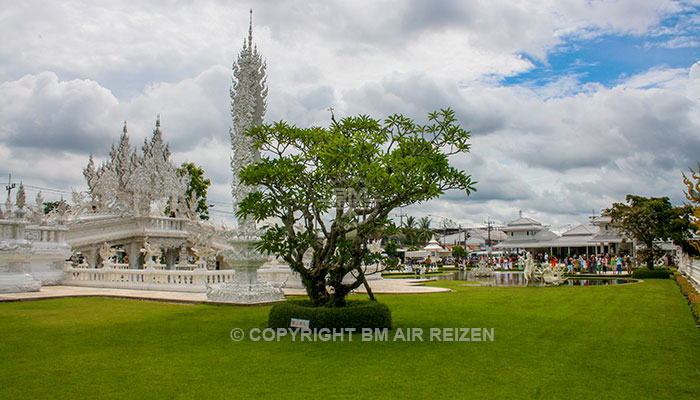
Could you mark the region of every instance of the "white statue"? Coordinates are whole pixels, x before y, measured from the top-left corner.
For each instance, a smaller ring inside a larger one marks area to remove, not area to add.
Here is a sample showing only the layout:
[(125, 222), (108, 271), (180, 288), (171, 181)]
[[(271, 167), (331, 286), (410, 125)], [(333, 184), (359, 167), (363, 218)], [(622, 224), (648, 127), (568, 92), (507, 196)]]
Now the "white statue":
[(194, 232), (190, 234), (189, 242), (192, 243), (191, 249), (195, 257), (195, 262), (198, 268), (206, 268), (210, 266), (213, 267), (216, 263), (217, 252), (213, 248), (213, 243), (216, 236), (220, 234), (220, 230), (208, 225), (202, 225), (201, 228), (210, 228), (208, 229), (202, 229), (202, 232), (194, 233)]
[(116, 250), (111, 247), (106, 241), (99, 250), (99, 254), (103, 264), (103, 268), (112, 268), (115, 262), (111, 259), (116, 255)]
[(494, 270), (492, 266), (488, 265), (487, 261), (483, 258), (478, 262), (478, 267), (472, 270), (472, 274), (477, 277), (482, 277), (491, 276), (494, 274)]
[[(145, 240), (144, 247), (139, 251), (144, 254), (145, 266), (147, 268), (156, 268), (160, 263), (160, 258), (162, 254), (161, 250), (158, 248), (153, 248), (149, 242)], [(154, 256), (156, 259), (155, 261), (153, 260)]]
[(534, 282), (535, 278), (535, 274), (536, 270), (534, 261), (531, 253), (527, 252), (525, 256), (524, 265), (524, 274), (526, 281), (530, 282)]

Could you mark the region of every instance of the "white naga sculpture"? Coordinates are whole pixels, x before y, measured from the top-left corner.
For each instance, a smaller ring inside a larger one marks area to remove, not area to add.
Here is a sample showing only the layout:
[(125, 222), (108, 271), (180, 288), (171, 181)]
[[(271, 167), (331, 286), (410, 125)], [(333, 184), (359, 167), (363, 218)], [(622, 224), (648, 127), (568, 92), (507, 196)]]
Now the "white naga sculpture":
[(547, 285), (559, 286), (565, 281), (567, 280), (566, 274), (567, 270), (566, 266), (563, 264), (555, 264), (552, 268), (552, 266), (548, 264), (543, 267), (542, 273), (542, 278)]
[(473, 269), (472, 272), (473, 276), (478, 277), (486, 277), (494, 275), (494, 271), (493, 267), (489, 266), (487, 262), (483, 257), (478, 263), (478, 264), (477, 268)]
[(547, 285), (558, 286), (567, 280), (565, 274), (567, 270), (566, 266), (562, 264), (555, 264), (554, 267), (547, 263), (545, 263), (538, 265), (534, 262), (533, 258), (530, 252), (527, 252), (525, 257), (524, 266), (524, 273), (526, 281), (531, 282), (543, 281)]

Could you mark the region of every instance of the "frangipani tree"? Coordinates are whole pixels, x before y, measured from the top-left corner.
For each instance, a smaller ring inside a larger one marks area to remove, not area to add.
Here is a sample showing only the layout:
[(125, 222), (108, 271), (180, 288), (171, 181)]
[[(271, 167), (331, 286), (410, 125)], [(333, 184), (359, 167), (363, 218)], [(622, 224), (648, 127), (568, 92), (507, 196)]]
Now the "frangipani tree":
[[(253, 217), (256, 221), (271, 220), (278, 221), (267, 227), (258, 245), (260, 250), (275, 254), (287, 262), (292, 270), (298, 272), (313, 304), (317, 306), (344, 306), (346, 295), (365, 282), (363, 266), (374, 263), (376, 256), (368, 248), (369, 241), (388, 223), (388, 216), (393, 209), (433, 199), (450, 189), (460, 189), (468, 195), (475, 190), (471, 176), (450, 165), (450, 155), (469, 152), (469, 133), (459, 126), (451, 108), (429, 114), (427, 125), (421, 125), (401, 115), (393, 115), (382, 121), (365, 116), (349, 117), (336, 122), (334, 116), (329, 127), (298, 128), (283, 122), (258, 126), (247, 132), (262, 153), (261, 161), (243, 169), (239, 177), (244, 184), (262, 189), (249, 194), (239, 205), (238, 217)], [(354, 278), (344, 283), (343, 278), (351, 272)], [(310, 262), (304, 264), (304, 256), (309, 250)]]

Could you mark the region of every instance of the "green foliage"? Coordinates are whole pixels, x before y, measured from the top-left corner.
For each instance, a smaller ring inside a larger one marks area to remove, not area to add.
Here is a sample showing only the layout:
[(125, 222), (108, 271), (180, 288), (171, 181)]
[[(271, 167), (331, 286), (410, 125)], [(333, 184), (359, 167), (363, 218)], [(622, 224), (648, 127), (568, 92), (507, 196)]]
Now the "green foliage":
[(423, 217), (419, 220), (418, 233), (418, 238), (421, 244), (425, 244), (433, 238), (433, 232), (431, 229), (431, 219), (428, 217)]
[(696, 321), (700, 323), (700, 294), (695, 288), (685, 277), (678, 273), (673, 275), (682, 293), (686, 298)]
[(385, 244), (384, 248), (384, 252), (389, 256), (393, 257), (397, 257), (399, 256), (397, 244), (393, 241), (389, 241)]
[(670, 274), (670, 270), (660, 269), (650, 270), (638, 269), (632, 273), (632, 278), (637, 279), (668, 279)]
[[(195, 210), (199, 215), (200, 219), (205, 220), (209, 220), (209, 214), (208, 205), (206, 204), (207, 192), (211, 183), (210, 179), (204, 177), (204, 171), (202, 167), (197, 166), (193, 163), (184, 163), (177, 170), (181, 177), (188, 173), (190, 177), (190, 181), (186, 193), (186, 198), (188, 203), (192, 197), (192, 193), (194, 192), (194, 199), (197, 203), (197, 206)], [(169, 205), (166, 209), (166, 214), (170, 212), (170, 208)]]
[(65, 202), (65, 200), (59, 200), (61, 201), (45, 202), (43, 204), (44, 208), (43, 209), (44, 214), (48, 214), (55, 209), (57, 209), (61, 204), (63, 201), (65, 208), (66, 206), (66, 210), (70, 209), (70, 205)]
[(653, 197), (649, 198), (632, 195), (626, 195), (626, 203), (614, 203), (610, 209), (605, 210), (605, 214), (610, 215), (613, 225), (617, 227), (629, 237), (646, 246), (637, 253), (649, 269), (653, 269), (655, 260), (663, 254), (662, 250), (655, 245), (653, 241), (671, 239), (677, 245), (683, 246), (687, 244), (687, 239), (690, 235), (690, 217), (692, 210), (691, 206), (673, 207), (668, 197), (657, 198)]
[[(429, 114), (429, 123), (423, 126), (398, 114), (381, 121), (365, 116), (343, 118), (339, 123), (334, 117), (329, 127), (298, 128), (283, 122), (255, 127), (247, 132), (263, 155), (260, 161), (243, 169), (239, 175), (243, 184), (261, 188), (259, 192), (252, 193), (239, 204), (238, 217), (251, 217), (258, 222), (273, 219), (279, 222), (267, 227), (258, 246), (259, 250), (278, 255), (300, 276), (314, 305), (343, 306), (348, 293), (364, 283), (364, 269), (374, 258), (368, 248), (369, 241), (379, 236), (389, 224), (388, 216), (394, 209), (436, 198), (447, 190), (458, 189), (468, 194), (475, 190), (471, 176), (450, 165), (450, 155), (469, 152), (469, 133), (458, 125), (452, 110), (448, 109)], [(310, 249), (312, 253), (310, 268), (304, 265), (303, 256)], [(357, 279), (350, 283), (343, 283), (343, 279), (351, 271)]]
[[(700, 335), (677, 284), (671, 280), (650, 280), (640, 284), (593, 287), (525, 288), (467, 287), (464, 281), (437, 281), (429, 285), (452, 288), (454, 292), (416, 295), (382, 295), (382, 302), (392, 310), (392, 326), (388, 341), (363, 341), (356, 334), (351, 341), (308, 342), (293, 341), (290, 334), (278, 341), (231, 341), (231, 329), (265, 329), (271, 306), (190, 305), (105, 298), (69, 298), (0, 303), (0, 370), (7, 372), (0, 387), (0, 399), (165, 399), (212, 398), (275, 398), (297, 399), (328, 398), (362, 399), (373, 393), (378, 398), (431, 398), (526, 399), (538, 398), (581, 399), (597, 398), (612, 399), (695, 399), (700, 390), (697, 368), (700, 364)], [(445, 327), (485, 327), (495, 329), (494, 342), (428, 342), (429, 329)], [(425, 342), (392, 341), (398, 329), (421, 328)]]
[(375, 301), (347, 301), (346, 307), (314, 307), (311, 302), (305, 301), (288, 301), (273, 305), (270, 311), (268, 323), (268, 328), (289, 328), (291, 318), (305, 319), (310, 321), (309, 325), (310, 329), (321, 328), (355, 328), (358, 332), (363, 328), (392, 328), (391, 312), (386, 305)]
[(455, 246), (451, 248), (452, 255), (453, 257), (458, 258), (463, 258), (467, 257), (469, 253), (468, 252), (464, 247), (460, 246)]

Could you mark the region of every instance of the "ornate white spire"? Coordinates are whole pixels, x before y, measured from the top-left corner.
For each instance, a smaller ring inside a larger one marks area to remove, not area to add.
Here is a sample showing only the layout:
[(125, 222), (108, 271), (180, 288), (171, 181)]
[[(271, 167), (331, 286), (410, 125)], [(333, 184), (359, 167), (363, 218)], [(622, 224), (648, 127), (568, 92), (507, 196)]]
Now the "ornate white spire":
[(250, 12), (249, 30), (248, 43), (248, 47), (251, 48), (252, 48), (252, 21), (253, 11), (251, 7)]
[[(230, 131), (233, 153), (231, 164), (233, 172), (232, 192), (234, 199), (234, 212), (238, 211), (236, 206), (250, 193), (258, 189), (242, 185), (238, 176), (242, 168), (260, 160), (260, 154), (253, 146), (252, 140), (243, 134), (253, 127), (262, 124), (265, 112), (267, 92), (266, 81), (266, 64), (253, 44), (252, 29), (252, 10), (251, 8), (248, 40), (244, 42), (243, 47), (232, 67), (233, 73), (232, 86), (230, 91), (233, 128)], [(254, 228), (254, 223), (247, 221), (239, 221), (239, 228)]]
[(144, 139), (141, 155), (130, 145), (125, 122), (118, 147), (114, 145), (107, 161), (97, 169), (91, 153), (88, 164), (83, 170), (88, 186), (92, 202), (87, 205), (91, 212), (119, 213), (130, 215), (149, 215), (152, 211), (152, 206), (159, 202), (169, 202), (179, 216), (183, 212), (176, 206), (184, 200), (190, 178), (188, 174), (181, 175), (173, 163), (169, 160), (170, 152), (168, 145), (164, 143), (161, 128), (160, 117), (158, 115), (151, 140)]

